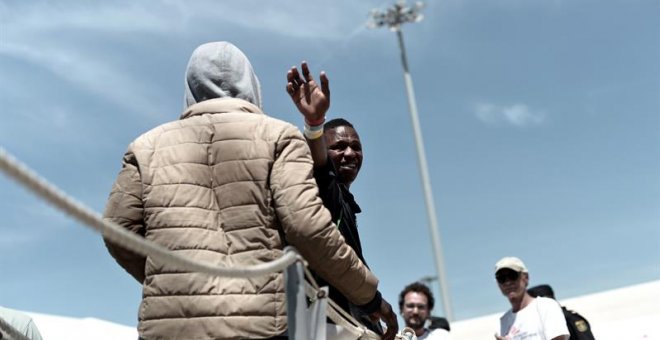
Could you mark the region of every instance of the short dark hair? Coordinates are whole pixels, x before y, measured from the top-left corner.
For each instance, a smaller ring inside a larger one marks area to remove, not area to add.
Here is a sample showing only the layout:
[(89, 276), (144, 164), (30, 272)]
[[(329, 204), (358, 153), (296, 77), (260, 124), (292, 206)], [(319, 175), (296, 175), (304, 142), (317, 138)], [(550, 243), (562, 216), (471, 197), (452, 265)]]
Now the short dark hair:
[(415, 282), (406, 286), (401, 292), (399, 296), (399, 303), (400, 311), (403, 311), (403, 307), (405, 299), (406, 294), (410, 292), (414, 292), (423, 294), (427, 296), (428, 309), (429, 311), (433, 309), (434, 305), (434, 298), (428, 286), (423, 283), (419, 282)]
[(350, 122), (345, 119), (341, 118), (336, 118), (329, 121), (324, 124), (324, 130), (328, 130), (333, 129), (340, 126), (346, 126), (350, 127), (354, 129), (354, 127)]
[(533, 297), (546, 297), (550, 298), (555, 299), (554, 292), (551, 286), (547, 284), (542, 284), (530, 288), (526, 291)]

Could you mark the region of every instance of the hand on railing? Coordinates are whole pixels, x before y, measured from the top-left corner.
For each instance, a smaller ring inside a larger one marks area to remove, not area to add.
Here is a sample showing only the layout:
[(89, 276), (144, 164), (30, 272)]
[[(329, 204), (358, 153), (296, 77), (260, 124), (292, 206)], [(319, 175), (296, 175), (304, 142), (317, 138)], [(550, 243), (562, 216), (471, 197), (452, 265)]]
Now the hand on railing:
[(382, 337), (383, 340), (394, 340), (397, 334), (398, 330), (398, 323), (397, 318), (392, 309), (391, 305), (384, 299), (382, 299), (379, 309), (375, 312), (369, 315), (376, 322), (381, 319), (385, 324), (386, 328), (385, 334)]

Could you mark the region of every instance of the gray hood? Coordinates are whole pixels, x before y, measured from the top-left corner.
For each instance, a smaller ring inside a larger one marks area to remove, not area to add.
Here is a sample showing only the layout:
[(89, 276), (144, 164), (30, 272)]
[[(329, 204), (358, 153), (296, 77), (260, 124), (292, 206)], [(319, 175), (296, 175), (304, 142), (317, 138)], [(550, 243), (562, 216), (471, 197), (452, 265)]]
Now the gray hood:
[(218, 98), (237, 98), (249, 101), (260, 108), (262, 107), (259, 81), (249, 61), (242, 51), (232, 44), (227, 42), (210, 42), (197, 47), (190, 58), (186, 71), (185, 101), (184, 110), (192, 105), (206, 100)]

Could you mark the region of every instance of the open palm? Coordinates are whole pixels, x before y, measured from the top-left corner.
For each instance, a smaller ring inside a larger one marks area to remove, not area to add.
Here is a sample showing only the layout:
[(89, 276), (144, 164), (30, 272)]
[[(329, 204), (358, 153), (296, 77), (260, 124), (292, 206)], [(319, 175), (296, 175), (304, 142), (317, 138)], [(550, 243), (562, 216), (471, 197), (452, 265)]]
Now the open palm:
[(307, 63), (303, 61), (302, 66), (303, 77), (301, 77), (296, 67), (292, 67), (287, 73), (287, 90), (297, 108), (304, 116), (308, 123), (322, 122), (330, 105), (330, 97), (329, 82), (325, 73), (321, 71), (320, 78), (321, 85), (320, 88), (310, 73)]

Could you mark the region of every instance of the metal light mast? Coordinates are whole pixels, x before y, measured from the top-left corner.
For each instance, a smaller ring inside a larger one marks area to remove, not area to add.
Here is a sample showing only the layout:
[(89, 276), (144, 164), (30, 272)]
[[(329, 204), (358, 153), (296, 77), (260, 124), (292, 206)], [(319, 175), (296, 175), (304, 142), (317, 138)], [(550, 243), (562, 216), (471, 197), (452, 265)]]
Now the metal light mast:
[(386, 26), (392, 31), (396, 32), (400, 49), (410, 114), (414, 133), (417, 150), (419, 169), (423, 186), (430, 231), (435, 258), (435, 262), (445, 315), (448, 320), (453, 321), (453, 316), (444, 266), (439, 230), (435, 210), (435, 206), (431, 188), (422, 135), (417, 112), (417, 107), (413, 87), (412, 79), (410, 75), (408, 65), (401, 27), (402, 23), (417, 22), (422, 20), (423, 16), (420, 12), (423, 7), (423, 2), (416, 2), (412, 7), (408, 7), (405, 0), (400, 0), (394, 6), (382, 11), (375, 9), (371, 11), (371, 21), (368, 25), (372, 28), (376, 28)]

